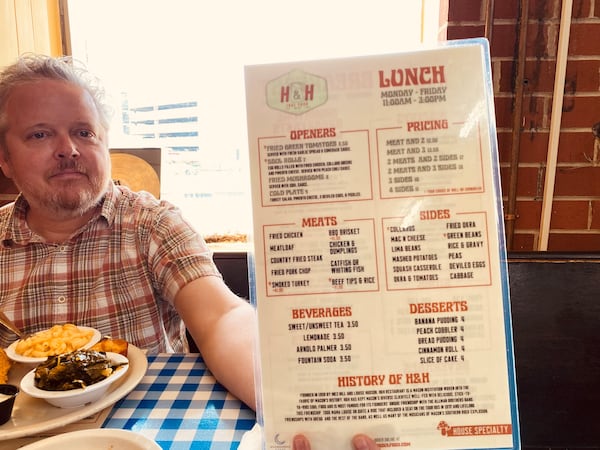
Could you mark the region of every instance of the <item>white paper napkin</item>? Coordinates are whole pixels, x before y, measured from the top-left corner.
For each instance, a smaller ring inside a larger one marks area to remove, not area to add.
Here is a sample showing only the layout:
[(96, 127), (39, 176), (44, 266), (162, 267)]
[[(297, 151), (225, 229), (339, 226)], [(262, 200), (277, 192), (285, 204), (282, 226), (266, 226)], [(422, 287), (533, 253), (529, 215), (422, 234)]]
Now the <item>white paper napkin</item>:
[(262, 443), (262, 431), (259, 424), (257, 422), (252, 429), (244, 433), (237, 450), (260, 450), (263, 448)]

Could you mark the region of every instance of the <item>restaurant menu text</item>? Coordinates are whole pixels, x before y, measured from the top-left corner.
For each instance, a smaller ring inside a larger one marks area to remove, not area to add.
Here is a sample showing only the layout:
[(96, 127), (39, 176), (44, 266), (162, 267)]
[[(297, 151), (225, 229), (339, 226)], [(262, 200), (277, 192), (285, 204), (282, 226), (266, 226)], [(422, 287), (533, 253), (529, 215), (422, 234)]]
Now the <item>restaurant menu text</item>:
[(253, 209), (252, 296), (257, 308), (259, 330), (257, 383), (260, 397), (259, 414), (267, 450), (291, 449), (294, 434), (308, 435), (314, 450), (350, 449), (350, 438), (359, 431), (372, 436), (381, 447), (409, 447), (413, 449), (519, 448), (519, 439), (506, 262), (488, 45), (486, 40), (476, 38), (398, 54), (247, 66), (245, 73)]

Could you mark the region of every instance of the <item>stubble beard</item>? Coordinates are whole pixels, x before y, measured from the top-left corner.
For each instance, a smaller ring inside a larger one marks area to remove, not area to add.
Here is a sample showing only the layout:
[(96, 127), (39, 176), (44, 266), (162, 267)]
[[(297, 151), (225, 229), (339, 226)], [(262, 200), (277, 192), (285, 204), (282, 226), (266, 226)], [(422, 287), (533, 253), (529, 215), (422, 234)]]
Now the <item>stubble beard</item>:
[(87, 212), (96, 207), (105, 192), (108, 185), (109, 177), (104, 178), (98, 177), (94, 179), (90, 179), (90, 185), (86, 188), (81, 188), (79, 183), (67, 183), (59, 190), (52, 192), (48, 192), (43, 201), (46, 209), (51, 212), (62, 218), (69, 218), (82, 216)]
[[(18, 181), (13, 179), (17, 187), (23, 194), (29, 203), (45, 210), (49, 213), (61, 219), (80, 217), (97, 206), (109, 185), (110, 177), (107, 171), (102, 171), (96, 176), (89, 176), (86, 171), (78, 167), (79, 171), (86, 174), (88, 183), (82, 185), (82, 180), (77, 180), (65, 182), (56, 188), (44, 190), (25, 183), (22, 186)], [(63, 170), (68, 167), (60, 167), (59, 170)]]

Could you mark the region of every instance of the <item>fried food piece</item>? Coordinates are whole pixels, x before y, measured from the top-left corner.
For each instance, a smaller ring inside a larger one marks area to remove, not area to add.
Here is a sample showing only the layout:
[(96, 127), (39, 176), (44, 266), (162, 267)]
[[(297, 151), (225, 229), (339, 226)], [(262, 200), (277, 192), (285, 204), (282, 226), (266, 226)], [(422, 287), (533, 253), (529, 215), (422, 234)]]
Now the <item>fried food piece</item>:
[(11, 361), (6, 354), (5, 350), (0, 347), (0, 384), (5, 384), (8, 380), (8, 373), (12, 365)]
[(120, 339), (104, 338), (96, 344), (89, 349), (102, 352), (108, 352), (117, 353), (127, 357), (128, 346), (128, 342), (126, 340)]

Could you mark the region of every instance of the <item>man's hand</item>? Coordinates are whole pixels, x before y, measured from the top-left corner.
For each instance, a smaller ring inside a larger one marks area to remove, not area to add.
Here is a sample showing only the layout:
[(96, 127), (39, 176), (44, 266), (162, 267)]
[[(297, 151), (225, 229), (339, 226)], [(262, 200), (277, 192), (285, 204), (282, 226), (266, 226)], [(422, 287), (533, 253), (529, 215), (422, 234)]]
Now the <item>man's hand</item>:
[[(352, 446), (354, 450), (380, 450), (379, 446), (372, 439), (366, 435), (362, 434), (356, 434), (352, 439)], [(303, 435), (295, 435), (293, 442), (293, 450), (311, 450), (310, 441)]]

